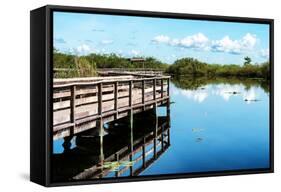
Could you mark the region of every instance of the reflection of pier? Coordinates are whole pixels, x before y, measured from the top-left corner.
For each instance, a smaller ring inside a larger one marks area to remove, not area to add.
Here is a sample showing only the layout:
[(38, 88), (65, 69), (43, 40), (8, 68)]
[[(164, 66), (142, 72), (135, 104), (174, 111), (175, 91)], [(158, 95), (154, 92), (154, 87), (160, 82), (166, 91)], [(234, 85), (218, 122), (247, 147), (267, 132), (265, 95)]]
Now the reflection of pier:
[(166, 116), (157, 116), (156, 108), (134, 115), (134, 121), (132, 122), (129, 117), (123, 118), (108, 124), (108, 127), (104, 128), (102, 132), (97, 132), (93, 129), (81, 133), (76, 136), (76, 143), (77, 147), (70, 149), (66, 147), (64, 153), (60, 154), (55, 154), (52, 156), (53, 160), (53, 170), (54, 180), (59, 181), (101, 178), (106, 177), (118, 177), (138, 175), (157, 160), (170, 146), (170, 118), (169, 110), (166, 111)]
[(152, 76), (144, 75), (140, 76), (132, 75), (125, 75), (123, 76), (89, 78), (67, 79), (55, 79), (53, 87), (53, 139), (65, 138), (67, 141), (69, 137), (90, 129), (95, 128), (102, 131), (104, 123), (111, 122), (127, 116), (132, 120), (134, 114), (154, 108), (158, 106), (165, 105), (169, 108), (169, 76)]

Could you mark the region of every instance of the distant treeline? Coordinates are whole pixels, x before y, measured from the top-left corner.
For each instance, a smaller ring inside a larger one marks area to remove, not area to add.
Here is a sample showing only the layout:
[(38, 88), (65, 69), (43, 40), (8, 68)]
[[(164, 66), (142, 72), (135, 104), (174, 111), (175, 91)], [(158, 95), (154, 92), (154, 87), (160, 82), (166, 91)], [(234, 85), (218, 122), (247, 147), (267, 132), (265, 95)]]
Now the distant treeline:
[(269, 79), (270, 75), (270, 67), (269, 62), (267, 62), (260, 64), (251, 64), (251, 60), (249, 57), (245, 57), (245, 61), (243, 66), (237, 65), (231, 64), (233, 65), (227, 65), (211, 64), (205, 63), (193, 58), (185, 58), (177, 60), (172, 65), (171, 64), (167, 70), (168, 73), (177, 76), (193, 76), (198, 77), (202, 76), (213, 77), (241, 77), (258, 78), (262, 78)]
[(204, 76), (211, 77), (230, 77), (228, 76), (237, 77), (262, 78), (269, 79), (270, 75), (270, 70), (269, 61), (261, 64), (251, 64), (251, 60), (249, 57), (245, 57), (245, 61), (243, 66), (237, 65), (227, 65), (211, 64), (205, 63), (193, 58), (184, 58), (176, 60), (173, 64), (170, 65), (162, 62), (152, 57), (144, 57), (145, 61), (141, 62), (131, 62), (129, 59), (116, 54), (100, 54), (92, 53), (88, 55), (82, 56), (77, 56), (72, 54), (68, 54), (59, 52), (55, 49), (53, 54), (54, 64), (54, 69), (63, 69), (53, 75), (56, 78), (83, 77), (93, 76), (97, 76), (96, 69), (99, 68), (147, 68), (163, 69), (167, 73), (174, 76), (189, 76), (200, 77)]
[(144, 62), (132, 62), (127, 58), (114, 54), (97, 54), (93, 53), (88, 55), (82, 56), (78, 56), (71, 54), (62, 53), (55, 50), (53, 56), (54, 62), (54, 69), (70, 69), (68, 70), (58, 72), (60, 73), (55, 73), (55, 78), (79, 77), (96, 76), (96, 68), (144, 68), (142, 67), (149, 68), (161, 69), (165, 70), (168, 68), (168, 64), (163, 63), (160, 61), (152, 57), (146, 57)]

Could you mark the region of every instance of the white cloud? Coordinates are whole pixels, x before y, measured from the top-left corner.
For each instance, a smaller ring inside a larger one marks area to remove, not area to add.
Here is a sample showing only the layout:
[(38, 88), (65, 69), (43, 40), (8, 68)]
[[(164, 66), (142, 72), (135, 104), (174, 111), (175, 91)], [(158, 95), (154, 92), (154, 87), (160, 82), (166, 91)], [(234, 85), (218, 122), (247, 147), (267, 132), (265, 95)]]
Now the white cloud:
[(63, 44), (67, 42), (62, 38), (56, 38), (54, 39), (55, 43), (62, 43)]
[(167, 36), (163, 35), (159, 35), (155, 37), (152, 39), (152, 42), (157, 43), (168, 43), (170, 40), (171, 39)]
[(241, 44), (244, 49), (246, 49), (251, 50), (256, 44), (257, 40), (256, 35), (248, 33), (242, 38), (242, 40)]
[(101, 44), (106, 45), (114, 43), (113, 42), (113, 40), (103, 40), (102, 39)]
[(216, 40), (212, 41), (211, 48), (212, 51), (219, 52), (225, 52), (233, 54), (240, 54), (243, 52), (251, 51), (254, 47), (256, 45), (257, 39), (255, 35), (248, 33), (241, 39), (239, 40), (233, 40), (228, 36), (226, 36), (220, 40)]
[(183, 48), (188, 48), (203, 51), (224, 52), (232, 54), (240, 54), (244, 52), (252, 51), (255, 46), (257, 43), (257, 39), (256, 35), (249, 33), (246, 34), (240, 39), (235, 40), (230, 38), (229, 36), (226, 36), (221, 39), (217, 40), (209, 40), (207, 36), (202, 33), (198, 33), (193, 35), (187, 36), (181, 39), (177, 39), (177, 38), (172, 39), (169, 37), (164, 35), (160, 35), (153, 38), (152, 41), (155, 42), (160, 43), (164, 43), (173, 46), (177, 46)]
[(153, 38), (152, 41), (158, 43), (164, 43), (168, 44), (172, 46), (176, 46), (184, 48), (188, 48), (199, 49), (205, 50), (208, 45), (209, 41), (209, 39), (202, 33), (198, 33), (193, 35), (187, 36), (181, 39), (175, 39), (177, 38), (172, 39), (169, 37), (164, 35), (160, 35)]
[(90, 47), (88, 45), (84, 44), (83, 44), (77, 47), (77, 49), (78, 52), (86, 52), (90, 51)]
[(269, 57), (269, 49), (262, 49), (260, 52), (260, 56), (266, 59), (270, 58)]
[(172, 45), (188, 48), (205, 49), (206, 46), (208, 46), (209, 39), (203, 34), (201, 33), (197, 33), (197, 34), (189, 36), (186, 37), (180, 40), (176, 39), (175, 38), (172, 42)]
[(73, 48), (72, 47), (71, 52), (78, 55), (83, 55), (88, 54), (91, 50), (90, 46), (87, 45), (87, 44), (83, 44), (75, 48)]
[(131, 50), (130, 54), (131, 54), (135, 56), (140, 55), (140, 51), (136, 50)]
[(239, 41), (235, 40), (232, 40), (228, 37), (230, 36), (226, 36), (220, 40), (216, 40), (212, 42), (211, 49), (212, 51), (221, 52), (225, 52), (230, 53), (237, 54), (241, 53), (241, 47)]
[(180, 40), (178, 39), (172, 39), (169, 43), (170, 45), (175, 46), (180, 44)]

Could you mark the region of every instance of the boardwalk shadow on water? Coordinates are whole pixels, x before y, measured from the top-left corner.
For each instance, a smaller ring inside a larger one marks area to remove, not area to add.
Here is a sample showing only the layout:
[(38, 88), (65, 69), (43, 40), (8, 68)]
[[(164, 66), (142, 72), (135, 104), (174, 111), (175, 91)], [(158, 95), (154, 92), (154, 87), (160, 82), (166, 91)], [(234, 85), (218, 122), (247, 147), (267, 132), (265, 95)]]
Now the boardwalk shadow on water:
[(123, 118), (105, 125), (104, 130), (102, 135), (94, 129), (80, 133), (75, 138), (75, 143), (73, 148), (65, 148), (64, 152), (55, 154), (52, 155), (52, 170), (53, 180), (57, 182), (62, 181), (80, 180), (101, 178), (114, 177), (118, 177), (138, 175), (149, 166), (165, 152), (170, 147), (170, 118), (167, 116), (157, 116), (156, 109), (153, 109), (134, 115), (132, 127), (130, 127), (130, 118)]

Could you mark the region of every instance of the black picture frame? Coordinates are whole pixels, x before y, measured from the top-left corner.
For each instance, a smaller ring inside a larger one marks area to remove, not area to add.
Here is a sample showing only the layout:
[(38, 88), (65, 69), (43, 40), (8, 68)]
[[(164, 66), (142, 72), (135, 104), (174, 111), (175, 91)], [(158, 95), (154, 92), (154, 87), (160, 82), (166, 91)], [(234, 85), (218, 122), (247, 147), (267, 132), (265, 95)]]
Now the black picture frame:
[[(48, 5), (34, 10), (30, 12), (30, 66), (30, 126), (30, 180), (44, 186), (55, 186), (74, 185), (125, 182), (185, 178), (234, 175), (263, 173), (274, 173), (274, 19), (235, 17), (211, 15), (203, 15), (180, 13), (156, 12), (129, 10), (109, 9), (99, 8), (79, 7)], [(230, 22), (250, 23), (269, 24), (270, 28), (270, 68), (271, 72), (270, 83), (270, 168), (266, 169), (227, 171), (206, 172), (166, 175), (150, 176), (136, 176), (114, 179), (105, 179), (70, 182), (65, 182), (53, 183), (51, 180), (50, 169), (51, 165), (50, 158), (52, 142), (51, 130), (52, 124), (52, 109), (51, 105), (52, 97), (52, 81), (53, 77), (52, 70), (53, 28), (53, 11), (88, 13), (108, 14), (113, 15), (140, 16), (147, 17), (170, 18), (200, 20)]]

